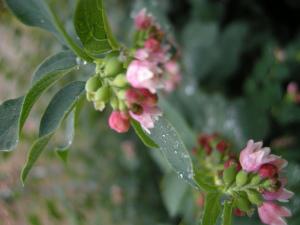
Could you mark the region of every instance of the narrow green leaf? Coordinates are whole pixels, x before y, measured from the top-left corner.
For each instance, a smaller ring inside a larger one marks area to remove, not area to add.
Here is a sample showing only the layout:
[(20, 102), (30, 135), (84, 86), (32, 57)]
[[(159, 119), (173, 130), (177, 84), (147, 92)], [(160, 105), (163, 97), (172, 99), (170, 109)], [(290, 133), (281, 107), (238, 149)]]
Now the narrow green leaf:
[(33, 145), (28, 155), (27, 161), (22, 171), (21, 177), (22, 183), (24, 183), (31, 169), (55, 132), (63, 121), (71, 111), (74, 107), (78, 101), (80, 97), (84, 92), (85, 82), (81, 82), (77, 81), (78, 82), (73, 82), (69, 84), (58, 92), (53, 98), (47, 108), (41, 120), (40, 127), (39, 137)]
[(118, 45), (111, 32), (108, 22), (107, 17), (104, 10), (103, 1), (101, 0), (79, 0), (76, 9), (74, 19), (74, 24), (76, 32), (82, 43), (85, 49), (92, 54), (99, 54), (118, 48)]
[(140, 123), (132, 119), (131, 122), (132, 127), (134, 128), (135, 132), (143, 143), (148, 147), (151, 148), (158, 148), (159, 146), (145, 133), (140, 124)]
[(233, 205), (233, 201), (225, 201), (223, 210), (222, 219), (222, 225), (231, 225), (232, 223), (232, 215)]
[(158, 144), (160, 150), (171, 166), (178, 175), (194, 186), (197, 186), (194, 177), (194, 172), (191, 158), (181, 138), (175, 128), (165, 118), (161, 117), (158, 121), (156, 121), (155, 126), (151, 131), (150, 137)]
[(21, 97), (17, 99), (7, 101), (0, 106), (0, 150), (11, 150), (15, 148), (19, 140), (19, 135), (32, 108), (35, 103), (42, 94), (44, 92), (56, 82), (63, 77), (72, 70), (77, 65), (76, 61), (76, 57), (73, 53), (69, 52), (61, 52), (47, 59), (41, 64), (37, 70), (34, 75), (33, 81), (33, 85), (28, 92), (25, 97)]
[(221, 212), (221, 204), (220, 200), (221, 194), (219, 193), (208, 193), (205, 199), (205, 203), (204, 212), (201, 225), (215, 225)]

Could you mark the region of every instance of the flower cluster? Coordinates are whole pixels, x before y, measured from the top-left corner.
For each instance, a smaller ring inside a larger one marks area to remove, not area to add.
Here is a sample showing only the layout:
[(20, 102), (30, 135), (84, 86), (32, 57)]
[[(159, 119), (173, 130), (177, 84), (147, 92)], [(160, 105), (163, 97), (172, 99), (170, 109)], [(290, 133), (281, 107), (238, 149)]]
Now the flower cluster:
[(292, 102), (296, 103), (300, 103), (300, 93), (299, 89), (298, 84), (294, 82), (290, 82), (287, 87), (287, 99)]
[(201, 168), (197, 168), (207, 171), (209, 170), (213, 177), (214, 184), (226, 197), (231, 199), (234, 203), (235, 208), (234, 212), (236, 216), (251, 215), (255, 206), (258, 210), (258, 215), (263, 223), (271, 225), (286, 225), (284, 218), (291, 216), (291, 212), (285, 207), (278, 205), (277, 202), (284, 202), (289, 200), (294, 194), (285, 188), (287, 181), (282, 172), (283, 168), (287, 165), (287, 161), (278, 156), (271, 153), (271, 149), (263, 146), (263, 142), (256, 142), (249, 140), (246, 147), (240, 152), (239, 158), (230, 151), (230, 146), (228, 142), (221, 139), (218, 134), (208, 135), (205, 134), (198, 137), (199, 146), (195, 148), (194, 153), (197, 157), (197, 161), (201, 163)]
[(96, 74), (88, 80), (86, 85), (87, 99), (93, 102), (96, 110), (103, 111), (108, 102), (112, 106), (113, 110), (109, 118), (109, 126), (114, 130), (120, 133), (128, 132), (130, 126), (130, 120), (134, 120), (138, 121), (144, 130), (149, 133), (155, 122), (162, 114), (158, 106), (158, 97), (157, 93), (160, 89), (166, 92), (170, 92), (174, 90), (181, 80), (180, 68), (176, 60), (177, 54), (170, 54), (174, 48), (173, 42), (169, 40), (154, 19), (144, 8), (135, 16), (136, 37), (134, 49), (125, 49), (119, 52), (113, 52), (107, 55), (104, 59), (95, 61), (96, 65)]

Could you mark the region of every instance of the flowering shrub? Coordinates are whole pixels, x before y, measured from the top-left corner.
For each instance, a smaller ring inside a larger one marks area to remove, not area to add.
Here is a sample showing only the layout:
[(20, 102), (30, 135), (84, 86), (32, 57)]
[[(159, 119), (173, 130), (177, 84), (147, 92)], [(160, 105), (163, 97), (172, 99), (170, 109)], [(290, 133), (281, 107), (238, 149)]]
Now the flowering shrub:
[(221, 194), (214, 203), (206, 203), (209, 204), (219, 204), (218, 199), (221, 199), (221, 195), (224, 195), (226, 207), (229, 207), (229, 215), (233, 212), (238, 216), (252, 215), (255, 207), (257, 207), (258, 215), (263, 223), (271, 225), (282, 225), (286, 224), (284, 217), (290, 217), (291, 213), (288, 208), (278, 205), (277, 201), (283, 202), (289, 200), (294, 194), (285, 188), (287, 181), (281, 170), (287, 165), (287, 161), (276, 155), (271, 154), (271, 149), (267, 147), (263, 147), (263, 143), (249, 140), (246, 147), (240, 153), (239, 157), (231, 151), (230, 144), (226, 141), (221, 139), (217, 134), (209, 135), (204, 134), (199, 136), (198, 142), (199, 146), (194, 149), (196, 168), (196, 179), (201, 188), (207, 191), (205, 186), (210, 185), (214, 188), (216, 192)]

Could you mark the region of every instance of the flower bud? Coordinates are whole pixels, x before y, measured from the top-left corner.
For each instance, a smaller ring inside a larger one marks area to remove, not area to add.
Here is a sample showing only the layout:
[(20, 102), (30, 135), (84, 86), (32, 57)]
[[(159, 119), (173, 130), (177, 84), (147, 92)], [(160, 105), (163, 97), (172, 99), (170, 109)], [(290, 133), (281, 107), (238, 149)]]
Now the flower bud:
[(118, 109), (119, 103), (119, 101), (117, 97), (113, 96), (110, 101), (111, 106), (114, 110)]
[(88, 101), (93, 101), (94, 97), (94, 93), (88, 92), (86, 92), (86, 97)]
[(123, 66), (122, 62), (119, 61), (118, 57), (113, 57), (106, 60), (106, 62), (104, 72), (105, 76), (115, 76), (121, 72), (123, 68)]
[(121, 88), (126, 86), (128, 82), (127, 81), (125, 74), (121, 73), (122, 74), (117, 75), (115, 79), (113, 80), (112, 85), (117, 86), (115, 87), (119, 87)]
[(233, 165), (229, 167), (230, 168), (225, 169), (223, 173), (223, 177), (224, 183), (228, 186), (232, 184), (232, 183), (235, 179), (237, 171), (236, 170), (236, 165)]
[(99, 111), (103, 111), (105, 107), (105, 103), (102, 101), (94, 101), (94, 108)]
[(216, 145), (216, 149), (221, 153), (224, 153), (227, 148), (228, 148), (228, 144), (223, 140), (222, 140)]
[(272, 164), (265, 164), (261, 166), (258, 172), (261, 177), (264, 178), (270, 178), (274, 177), (278, 174), (278, 170), (276, 166)]
[(247, 193), (246, 191), (249, 201), (253, 204), (258, 205), (258, 206), (262, 204), (263, 200), (261, 193), (257, 192), (259, 191), (253, 190), (247, 190)]
[(101, 82), (99, 78), (98, 79), (98, 75), (97, 77), (96, 75), (88, 79), (88, 81), (86, 83), (85, 88), (87, 92), (94, 92), (101, 86)]
[(242, 170), (239, 172), (238, 173), (236, 177), (236, 182), (237, 186), (241, 187), (242, 186), (246, 184), (248, 180), (248, 173)]
[(126, 90), (119, 90), (117, 93), (117, 97), (120, 99), (124, 100), (126, 96)]
[(242, 195), (240, 195), (235, 199), (235, 203), (238, 209), (239, 209), (244, 212), (247, 212), (251, 210), (251, 204), (247, 197), (248, 196), (245, 196), (241, 194)]
[(250, 182), (251, 185), (256, 185), (260, 184), (261, 180), (262, 181), (261, 177), (257, 174), (253, 177), (252, 178)]
[(96, 92), (94, 97), (95, 101), (101, 101), (105, 103), (109, 101), (110, 97), (110, 88), (108, 86), (104, 86), (100, 88), (96, 91)]

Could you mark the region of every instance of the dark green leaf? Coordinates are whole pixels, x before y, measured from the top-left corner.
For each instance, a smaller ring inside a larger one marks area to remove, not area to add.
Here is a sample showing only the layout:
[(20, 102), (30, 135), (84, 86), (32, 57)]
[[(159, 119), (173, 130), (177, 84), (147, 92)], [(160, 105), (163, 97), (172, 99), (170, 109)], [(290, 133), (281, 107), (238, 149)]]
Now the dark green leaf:
[(173, 173), (168, 173), (164, 178), (162, 182), (162, 188), (161, 193), (163, 201), (169, 213), (172, 217), (178, 214), (184, 200), (184, 197), (187, 192), (188, 188), (188, 184), (181, 179), (180, 179)]
[(76, 65), (76, 58), (74, 54), (70, 52), (61, 52), (45, 60), (34, 74), (33, 85), (24, 98), (23, 97), (13, 100), (7, 100), (4, 104), (0, 106), (0, 150), (10, 150), (14, 148), (18, 142), (20, 133), (29, 114), (33, 106), (40, 96), (45, 91), (57, 81), (73, 69)]
[(59, 33), (54, 24), (54, 22), (52, 14), (48, 6), (45, 2), (44, 0), (5, 0), (7, 5), (14, 15), (22, 22), (27, 25), (37, 27), (44, 29), (53, 33), (57, 36), (59, 36)]
[(221, 207), (220, 198), (221, 194), (219, 193), (208, 193), (206, 197), (205, 202), (204, 212), (201, 225), (215, 225), (221, 212)]
[(222, 225), (231, 225), (232, 223), (232, 218), (233, 202), (231, 201), (225, 201), (223, 210), (222, 219)]
[(72, 82), (58, 92), (53, 98), (47, 108), (41, 120), (40, 128), (39, 137), (33, 145), (28, 155), (27, 161), (22, 171), (21, 178), (23, 183), (24, 183), (31, 169), (43, 150), (46, 146), (51, 138), (62, 122), (71, 111), (74, 107), (83, 93), (84, 92), (85, 82)]
[(117, 42), (114, 39), (110, 29), (104, 9), (103, 2), (102, 0), (79, 0), (76, 8), (74, 20), (74, 24), (76, 32), (82, 43), (85, 49), (89, 52), (93, 54), (99, 54), (118, 48)]
[(150, 137), (159, 145), (160, 150), (172, 167), (179, 176), (184, 179), (191, 184), (195, 186), (193, 166), (190, 156), (181, 138), (178, 133), (172, 125), (164, 118), (160, 118), (155, 124), (155, 128), (151, 129), (151, 133)]
[(148, 147), (151, 148), (158, 148), (159, 146), (146, 134), (139, 123), (139, 122), (136, 121), (132, 119), (131, 122), (132, 127), (134, 128), (135, 132), (143, 143)]

